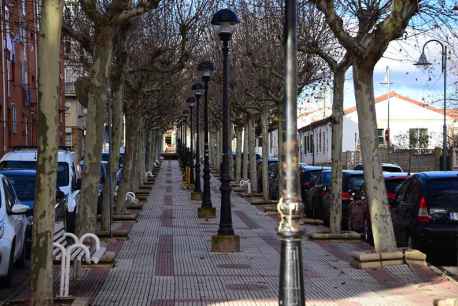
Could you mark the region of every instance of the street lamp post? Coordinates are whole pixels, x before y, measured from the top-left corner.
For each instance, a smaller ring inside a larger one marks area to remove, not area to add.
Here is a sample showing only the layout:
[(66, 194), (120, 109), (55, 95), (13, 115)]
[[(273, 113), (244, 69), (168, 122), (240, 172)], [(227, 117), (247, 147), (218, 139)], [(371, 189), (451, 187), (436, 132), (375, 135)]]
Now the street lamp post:
[(212, 207), (211, 199), (210, 180), (209, 150), (208, 127), (208, 83), (212, 74), (214, 70), (214, 66), (212, 62), (205, 61), (207, 62), (201, 62), (198, 67), (198, 71), (202, 74), (202, 79), (204, 83), (204, 172), (203, 176), (204, 180), (204, 188), (202, 202), (201, 206), (198, 210), (198, 217), (207, 219), (208, 218), (214, 218), (216, 215), (216, 209)]
[(301, 238), (303, 234), (299, 221), (302, 215), (303, 209), (298, 190), (298, 154), (297, 131), (297, 61), (296, 52), (297, 48), (296, 31), (297, 16), (296, 15), (296, 0), (286, 0), (286, 9), (285, 36), (286, 49), (285, 92), (286, 100), (284, 106), (284, 113), (286, 117), (286, 137), (284, 146), (281, 171), (283, 171), (282, 182), (281, 181), (282, 191), (281, 196), (277, 208), (280, 215), (280, 220), (278, 228), (278, 234), (281, 241), (279, 289), (279, 305), (286, 306), (305, 306), (302, 259)]
[(391, 147), (391, 143), (390, 136), (391, 138), (390, 127), (390, 98), (391, 92), (390, 94), (392, 84), (390, 76), (390, 67), (386, 65), (386, 71), (384, 81), (379, 84), (384, 85), (386, 85), (388, 90), (387, 110), (387, 129), (385, 133), (385, 137), (387, 142), (388, 151), (389, 151)]
[(223, 157), (221, 179), (221, 203), (219, 229), (217, 235), (212, 237), (212, 251), (217, 252), (236, 252), (240, 251), (240, 237), (234, 234), (232, 223), (231, 208), (231, 193), (229, 167), (229, 159), (231, 156), (231, 152), (229, 144), (230, 114), (228, 95), (228, 63), (229, 43), (236, 26), (239, 22), (237, 15), (229, 9), (220, 9), (213, 17), (211, 22), (220, 38), (223, 43), (222, 49), (223, 57), (223, 97), (222, 101), (223, 123), (223, 127), (222, 131), (223, 137)]
[(195, 98), (193, 97), (189, 97), (186, 102), (187, 102), (190, 108), (190, 143), (189, 162), (190, 172), (189, 179), (189, 183), (192, 185), (194, 182), (193, 172), (194, 170), (194, 162), (193, 157), (194, 159), (193, 144), (193, 109), (195, 102)]
[(422, 52), (418, 61), (415, 65), (420, 66), (427, 67), (432, 65), (426, 57), (425, 53), (425, 49), (428, 44), (433, 42), (437, 43), (441, 46), (442, 52), (442, 62), (443, 84), (443, 141), (442, 164), (442, 170), (447, 170), (447, 130), (446, 111), (447, 89), (447, 46), (440, 41), (435, 39), (433, 39), (428, 41), (423, 45)]
[(195, 153), (195, 173), (194, 180), (195, 184), (194, 186), (194, 190), (191, 195), (192, 200), (200, 201), (202, 197), (201, 196), (201, 182), (200, 159), (200, 117), (199, 119), (200, 111), (200, 98), (203, 94), (203, 85), (199, 82), (194, 82), (192, 86), (192, 90), (195, 98), (196, 112), (196, 130)]

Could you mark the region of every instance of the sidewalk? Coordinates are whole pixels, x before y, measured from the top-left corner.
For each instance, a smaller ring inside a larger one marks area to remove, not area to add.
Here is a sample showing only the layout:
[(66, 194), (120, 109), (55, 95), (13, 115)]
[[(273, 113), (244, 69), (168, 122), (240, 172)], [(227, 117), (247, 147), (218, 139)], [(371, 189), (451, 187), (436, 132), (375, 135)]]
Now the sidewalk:
[[(150, 306), (221, 305), (278, 305), (279, 242), (276, 235), (276, 221), (263, 213), (236, 194), (232, 196), (234, 230), (241, 238), (241, 252), (233, 254), (214, 254), (210, 252), (210, 237), (216, 233), (218, 220), (202, 221), (197, 218), (197, 209), (201, 203), (190, 201), (190, 192), (181, 189), (181, 175), (177, 161), (164, 161), (148, 201), (117, 256), (116, 263), (94, 300), (94, 305), (146, 305)], [(367, 245), (361, 242), (314, 242), (304, 239), (303, 244), (306, 305), (342, 305), (347, 306), (370, 305), (432, 305), (435, 298), (458, 297), (458, 287), (456, 283), (434, 273), (428, 268), (410, 268), (406, 265), (376, 270), (356, 270), (350, 266), (350, 252), (368, 249)], [(213, 178), (212, 201), (214, 206), (220, 207), (219, 182)], [(307, 232), (319, 230), (318, 226), (305, 226)]]

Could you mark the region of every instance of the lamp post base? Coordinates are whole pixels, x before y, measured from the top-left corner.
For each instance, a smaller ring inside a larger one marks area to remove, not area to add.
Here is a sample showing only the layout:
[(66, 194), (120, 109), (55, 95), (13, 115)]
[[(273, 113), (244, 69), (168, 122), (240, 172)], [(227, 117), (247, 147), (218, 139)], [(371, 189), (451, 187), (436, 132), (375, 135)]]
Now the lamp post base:
[(199, 208), (198, 209), (198, 218), (200, 219), (204, 219), (215, 218), (216, 216), (216, 208), (212, 207), (201, 207)]
[(228, 253), (235, 252), (240, 252), (240, 237), (237, 235), (217, 235), (219, 234), (212, 236), (211, 247), (211, 251), (214, 252)]
[(196, 201), (200, 201), (202, 200), (202, 196), (201, 192), (193, 192), (195, 191), (191, 192), (191, 200)]

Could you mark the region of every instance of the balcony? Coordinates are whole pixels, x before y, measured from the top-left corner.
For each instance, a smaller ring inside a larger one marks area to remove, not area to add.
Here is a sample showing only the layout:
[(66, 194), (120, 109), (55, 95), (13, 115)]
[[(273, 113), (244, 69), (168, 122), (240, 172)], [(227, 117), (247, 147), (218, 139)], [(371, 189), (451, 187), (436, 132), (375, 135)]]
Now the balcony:
[(65, 82), (65, 96), (76, 96), (75, 83), (76, 82)]

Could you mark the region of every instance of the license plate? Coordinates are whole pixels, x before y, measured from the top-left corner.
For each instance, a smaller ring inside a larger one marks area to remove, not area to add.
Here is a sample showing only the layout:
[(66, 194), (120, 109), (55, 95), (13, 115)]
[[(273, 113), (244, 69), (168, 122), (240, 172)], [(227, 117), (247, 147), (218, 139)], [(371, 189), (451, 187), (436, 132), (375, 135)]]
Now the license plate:
[(450, 212), (450, 220), (457, 221), (458, 221), (458, 212)]

